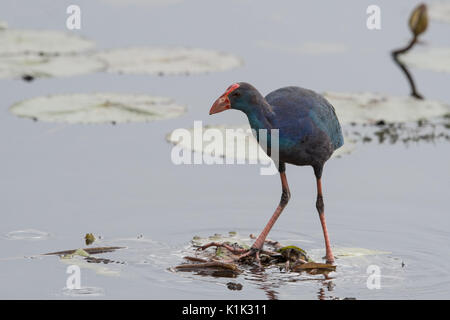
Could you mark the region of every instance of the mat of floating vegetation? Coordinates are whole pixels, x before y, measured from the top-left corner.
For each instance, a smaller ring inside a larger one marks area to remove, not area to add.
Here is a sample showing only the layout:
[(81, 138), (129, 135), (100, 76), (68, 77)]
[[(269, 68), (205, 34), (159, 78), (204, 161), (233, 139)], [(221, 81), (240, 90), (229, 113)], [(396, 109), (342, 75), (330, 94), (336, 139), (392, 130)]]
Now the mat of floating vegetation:
[(80, 123), (86, 124), (93, 123), (114, 123), (137, 122), (146, 122), (171, 118), (179, 116), (185, 113), (185, 107), (177, 104), (173, 99), (165, 97), (156, 97), (147, 95), (129, 94), (101, 93), (95, 93), (93, 94), (75, 94), (44, 96), (22, 101), (13, 105), (10, 110), (15, 116), (30, 118), (34, 120), (49, 122)]
[(47, 30), (34, 30), (0, 29), (0, 56), (28, 53), (39, 54), (67, 54), (81, 52), (94, 48), (94, 43), (88, 40), (76, 35), (59, 31)]
[(18, 54), (11, 56), (0, 56), (0, 78), (21, 78), (26, 81), (30, 81), (36, 78), (60, 77), (73, 76), (103, 71), (105, 68), (105, 63), (97, 59), (91, 57), (75, 55), (47, 55), (25, 54)]
[(107, 63), (107, 71), (130, 74), (178, 75), (183, 75), (223, 71), (235, 68), (242, 65), (242, 60), (232, 54), (198, 48), (168, 47), (142, 47), (136, 48), (116, 49), (99, 53), (94, 55)]
[(428, 14), (430, 18), (430, 19), (435, 20), (441, 22), (450, 23), (450, 2), (440, 0), (442, 1), (437, 1), (433, 2), (428, 5)]
[(338, 117), (341, 124), (361, 123), (362, 124), (375, 124), (381, 121), (388, 123), (414, 122), (423, 119), (430, 119), (444, 116), (450, 112), (450, 105), (438, 101), (428, 100), (421, 100), (411, 97), (392, 96), (381, 94), (367, 92), (361, 93), (348, 93), (326, 92), (324, 95), (335, 108)]
[[(253, 256), (249, 256), (237, 261), (239, 255), (234, 253), (231, 249), (249, 249), (249, 240), (254, 240), (253, 234), (247, 239), (239, 238), (236, 233), (230, 232), (228, 236), (224, 236), (217, 234), (214, 236), (203, 238), (195, 236), (192, 240), (192, 246), (186, 250), (183, 263), (173, 268), (176, 271), (186, 271), (199, 273), (203, 275), (207, 275), (225, 277), (234, 277), (242, 273), (245, 268), (258, 262)], [(336, 266), (328, 264), (314, 262), (303, 249), (295, 246), (282, 246), (279, 242), (271, 240), (267, 240), (263, 249), (260, 253), (260, 262), (262, 267), (276, 267), (283, 271), (302, 272), (307, 272), (310, 274), (327, 274), (335, 270)], [(202, 247), (211, 242), (216, 244), (207, 248)]]
[(409, 65), (420, 69), (433, 71), (436, 72), (441, 72), (450, 73), (450, 48), (436, 47), (431, 47), (416, 51), (411, 51), (404, 55), (399, 56), (400, 60)]
[[(227, 159), (236, 162), (240, 161), (244, 162), (247, 161), (254, 164), (258, 163), (267, 163), (271, 160), (260, 146), (258, 142), (252, 133), (250, 126), (246, 125), (220, 125), (214, 126), (210, 125), (198, 128), (184, 129), (177, 129), (173, 131), (166, 136), (167, 141), (184, 149), (190, 151), (199, 152), (215, 158), (216, 163)], [(334, 153), (332, 157), (339, 157), (345, 154), (351, 153), (354, 149), (355, 145), (352, 139), (345, 139), (345, 144)], [(234, 137), (234, 143), (227, 143), (227, 135), (233, 139), (232, 134)], [(203, 143), (193, 143), (194, 139), (196, 141), (203, 141)]]

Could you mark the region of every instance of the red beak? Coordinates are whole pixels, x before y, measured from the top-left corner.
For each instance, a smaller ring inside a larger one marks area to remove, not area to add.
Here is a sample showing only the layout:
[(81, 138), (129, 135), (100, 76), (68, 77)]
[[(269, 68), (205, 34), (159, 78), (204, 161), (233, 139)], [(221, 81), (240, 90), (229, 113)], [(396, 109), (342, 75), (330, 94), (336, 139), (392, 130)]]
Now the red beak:
[(209, 113), (210, 115), (224, 111), (231, 108), (231, 105), (229, 100), (227, 96), (225, 95), (223, 95), (217, 99), (212, 106)]

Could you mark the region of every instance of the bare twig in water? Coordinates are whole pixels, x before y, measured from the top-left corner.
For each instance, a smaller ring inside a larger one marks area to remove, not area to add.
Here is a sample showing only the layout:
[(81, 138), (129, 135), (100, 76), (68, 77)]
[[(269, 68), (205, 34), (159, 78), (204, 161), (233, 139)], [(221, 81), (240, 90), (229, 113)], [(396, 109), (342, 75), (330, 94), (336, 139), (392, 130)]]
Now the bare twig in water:
[(182, 257), (186, 260), (192, 261), (195, 262), (203, 262), (201, 263), (209, 262), (205, 259), (204, 259), (196, 257), (188, 256), (184, 256), (186, 257)]

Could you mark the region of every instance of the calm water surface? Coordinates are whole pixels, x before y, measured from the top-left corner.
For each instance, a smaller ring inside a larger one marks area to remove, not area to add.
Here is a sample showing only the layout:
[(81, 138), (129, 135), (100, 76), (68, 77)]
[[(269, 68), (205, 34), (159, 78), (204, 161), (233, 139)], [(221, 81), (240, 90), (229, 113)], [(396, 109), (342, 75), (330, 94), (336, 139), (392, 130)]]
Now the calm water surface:
[[(189, 77), (128, 76), (102, 73), (69, 78), (39, 80), (29, 83), (17, 80), (1, 80), (0, 149), (0, 298), (77, 298), (65, 289), (68, 263), (53, 256), (41, 257), (40, 253), (83, 247), (83, 235), (89, 232), (103, 236), (98, 245), (120, 245), (128, 248), (101, 256), (126, 264), (89, 265), (81, 260), (82, 286), (88, 288), (78, 296), (97, 298), (289, 299), (376, 298), (450, 298), (449, 250), (450, 218), (447, 200), (450, 188), (449, 146), (447, 141), (413, 144), (360, 144), (351, 155), (329, 161), (323, 177), (327, 223), (335, 249), (362, 248), (385, 252), (381, 254), (337, 259), (337, 271), (325, 281), (324, 277), (281, 273), (276, 270), (245, 273), (234, 279), (206, 277), (189, 273), (172, 273), (166, 269), (181, 262), (182, 254), (193, 235), (205, 236), (236, 230), (242, 235), (260, 232), (279, 200), (279, 177), (260, 176), (258, 166), (174, 166), (170, 160), (171, 146), (165, 142), (165, 135), (177, 127), (192, 127), (194, 120), (201, 120), (206, 124), (238, 124), (246, 121), (244, 114), (233, 112), (208, 117), (210, 104), (231, 82), (249, 81), (264, 93), (285, 85), (298, 85), (320, 91), (372, 91), (403, 95), (409, 91), (403, 76), (390, 60), (388, 50), (404, 45), (409, 35), (405, 21), (416, 1), (379, 1), (382, 11), (382, 31), (368, 31), (365, 26), (367, 1), (346, 1), (345, 7), (333, 1), (323, 3), (288, 1), (282, 5), (269, 1), (184, 1), (168, 6), (114, 5), (107, 0), (79, 1), (83, 17), (81, 34), (97, 42), (98, 48), (107, 48), (146, 45), (180, 45), (216, 49), (234, 53), (246, 60), (243, 67), (232, 71)], [(181, 118), (145, 124), (109, 125), (72, 125), (40, 123), (14, 117), (8, 110), (10, 104), (47, 93), (103, 92), (146, 93), (173, 97), (189, 109)], [(293, 197), (269, 236), (285, 243), (300, 245), (318, 260), (323, 254), (323, 238), (315, 207), (315, 183), (312, 168), (288, 166), (287, 173)], [(68, 1), (6, 1), (0, 3), (1, 20), (6, 20), (11, 28), (52, 29), (64, 30)], [(429, 98), (450, 102), (449, 76), (413, 69), (420, 91)], [(427, 45), (449, 46), (450, 25), (433, 23), (423, 39)], [(346, 48), (343, 52), (311, 55), (297, 53), (295, 48), (309, 42), (336, 43)], [(375, 264), (381, 269), (381, 290), (367, 290), (367, 268)], [(243, 284), (243, 290), (231, 291), (225, 285), (231, 281)]]

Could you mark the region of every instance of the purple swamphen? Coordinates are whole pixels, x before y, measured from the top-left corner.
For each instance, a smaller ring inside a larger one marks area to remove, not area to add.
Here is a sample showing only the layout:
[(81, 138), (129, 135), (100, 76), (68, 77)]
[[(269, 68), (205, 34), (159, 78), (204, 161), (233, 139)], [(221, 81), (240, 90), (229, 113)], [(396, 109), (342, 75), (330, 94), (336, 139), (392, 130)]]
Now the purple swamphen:
[[(316, 205), (324, 235), (326, 250), (326, 260), (329, 264), (334, 262), (325, 220), (321, 180), (323, 166), (335, 150), (342, 146), (344, 142), (341, 128), (333, 107), (324, 97), (310, 90), (294, 86), (281, 88), (272, 92), (264, 97), (251, 85), (241, 81), (230, 86), (223, 95), (216, 100), (210, 110), (210, 115), (230, 109), (240, 110), (246, 114), (252, 129), (257, 132), (261, 129), (267, 129), (267, 144), (270, 145), (270, 129), (279, 129), (279, 154), (278, 169), (281, 177), (282, 193), (280, 203), (268, 223), (249, 250), (237, 249), (223, 244), (213, 243), (205, 245), (202, 249), (212, 246), (223, 246), (232, 251), (240, 254), (239, 259), (253, 254), (259, 262), (259, 253), (262, 249), (266, 238), (272, 227), (290, 199), (290, 193), (285, 172), (285, 163), (302, 166), (309, 165), (313, 167), (317, 185), (317, 196)], [(260, 140), (258, 134), (256, 138)], [(270, 148), (267, 149), (270, 154)]]

